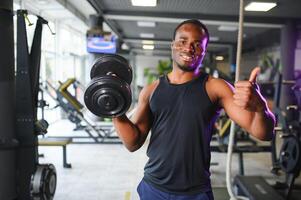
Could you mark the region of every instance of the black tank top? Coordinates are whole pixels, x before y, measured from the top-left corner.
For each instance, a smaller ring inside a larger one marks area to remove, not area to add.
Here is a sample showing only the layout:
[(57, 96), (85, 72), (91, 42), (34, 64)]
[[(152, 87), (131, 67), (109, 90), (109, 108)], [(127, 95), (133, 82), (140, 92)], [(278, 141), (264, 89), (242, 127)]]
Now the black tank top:
[(182, 84), (170, 84), (166, 75), (161, 77), (159, 83), (150, 100), (150, 107), (153, 117), (150, 141), (147, 151), (147, 155), (149, 159), (145, 166), (144, 173), (144, 180), (161, 191), (178, 194), (194, 194), (211, 190), (209, 166), (210, 166), (210, 144), (213, 125), (218, 115), (219, 111), (218, 106), (211, 102), (205, 88), (205, 83), (209, 75), (204, 73), (197, 78)]

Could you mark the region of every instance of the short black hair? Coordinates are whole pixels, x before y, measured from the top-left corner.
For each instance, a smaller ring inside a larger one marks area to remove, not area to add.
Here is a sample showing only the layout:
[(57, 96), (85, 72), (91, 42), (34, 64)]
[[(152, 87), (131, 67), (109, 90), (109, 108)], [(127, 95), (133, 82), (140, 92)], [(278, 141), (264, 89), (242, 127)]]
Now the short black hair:
[(175, 28), (173, 36), (173, 40), (174, 40), (177, 32), (180, 27), (185, 24), (193, 24), (200, 27), (202, 29), (203, 29), (207, 38), (207, 45), (209, 41), (209, 33), (207, 28), (203, 23), (196, 19), (188, 19), (190, 20), (186, 20), (182, 22)]

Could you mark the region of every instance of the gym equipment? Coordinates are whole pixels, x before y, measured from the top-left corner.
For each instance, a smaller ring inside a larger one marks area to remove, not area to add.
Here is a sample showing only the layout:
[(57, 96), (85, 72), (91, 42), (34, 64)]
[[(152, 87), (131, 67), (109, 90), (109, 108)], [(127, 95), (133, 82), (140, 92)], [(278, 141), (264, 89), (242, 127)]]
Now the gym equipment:
[(0, 199), (15, 199), (17, 196), (17, 189), (16, 180), (17, 176), (16, 169), (16, 157), (17, 147), (19, 142), (16, 139), (14, 127), (15, 127), (15, 121), (14, 114), (15, 106), (14, 102), (15, 98), (14, 87), (15, 83), (14, 74), (14, 28), (13, 24), (14, 20), (13, 17), (14, 13), (13, 9), (14, 5), (12, 0), (1, 0), (0, 3), (0, 51), (0, 91), (1, 95), (0, 102), (0, 125), (1, 123), (0, 139)]
[[(301, 147), (301, 123), (300, 119), (301, 113), (300, 114), (301, 108), (300, 110), (301, 104), (300, 99), (300, 85), (301, 79), (294, 81), (295, 85), (291, 87), (295, 95), (296, 99), (296, 105), (291, 105), (287, 106), (287, 110), (285, 111), (286, 115), (283, 117), (283, 112), (278, 107), (277, 117), (281, 119), (281, 124), (283, 127), (282, 134), (279, 135), (283, 140), (282, 146), (281, 146), (278, 158), (275, 154), (273, 166), (276, 169), (280, 169), (285, 172), (286, 178), (284, 182), (277, 182), (275, 186), (277, 189), (284, 190), (284, 195), (286, 199), (290, 199), (292, 195), (292, 191), (294, 186), (295, 180), (300, 174), (301, 168), (301, 153), (300, 155)], [(280, 90), (282, 84), (278, 84)]]
[(63, 167), (66, 168), (70, 168), (73, 166), (69, 163), (67, 163), (67, 145), (71, 143), (72, 141), (72, 139), (70, 138), (56, 138), (46, 137), (44, 138), (40, 138), (38, 142), (39, 146), (60, 146), (62, 147), (63, 155)]
[(45, 100), (44, 97), (44, 91), (41, 89), (42, 85), (40, 82), (39, 94), (40, 92), (40, 99), (38, 101), (38, 108), (40, 108), (41, 112), (41, 119), (44, 120), (45, 118), (45, 108), (50, 106), (49, 105)]
[(73, 95), (67, 90), (72, 86), (76, 88), (81, 85), (77, 80), (73, 78), (69, 78), (64, 82), (58, 82), (61, 84), (57, 87), (53, 86), (50, 82), (45, 82), (44, 86), (41, 86), (41, 90), (50, 96), (57, 104), (64, 112), (69, 120), (77, 126), (74, 130), (84, 130), (89, 136), (54, 136), (57, 138), (67, 138), (65, 139), (71, 138), (73, 143), (81, 144), (85, 143), (111, 143), (109, 144), (121, 143), (120, 139), (118, 138), (116, 134), (114, 136), (115, 131), (113, 128), (112, 123), (101, 122), (100, 125), (95, 126), (88, 120), (84, 114), (86, 108), (76, 99), (75, 95)]
[(250, 200), (262, 200), (260, 199), (269, 200), (284, 200), (284, 198), (277, 193), (275, 189), (268, 184), (262, 177), (258, 176), (236, 176), (234, 180), (234, 184), (236, 185), (237, 193), (239, 195), (246, 195), (249, 199)]
[(295, 94), (298, 106), (299, 106), (300, 109), (301, 105), (301, 77), (299, 77), (296, 81), (294, 86), (292, 88)]
[[(42, 30), (43, 24), (49, 23), (38, 15), (31, 50), (29, 54), (28, 48), (27, 35), (25, 22), (26, 10), (17, 10), (17, 48), (16, 52), (17, 56), (16, 79), (16, 86), (15, 90), (16, 98), (16, 120), (15, 124), (16, 136), (19, 143), (17, 150), (17, 181), (18, 199), (52, 199), (55, 192), (56, 178), (56, 172), (54, 166), (50, 164), (49, 167), (42, 167), (39, 165), (38, 148), (38, 134), (45, 134), (47, 131), (48, 124), (46, 120), (38, 120), (37, 114), (38, 104), (39, 82), (41, 50)], [(31, 189), (31, 182), (33, 176), (34, 185), (32, 193)], [(40, 179), (40, 184), (34, 184), (39, 181), (35, 180)]]
[(56, 188), (56, 184), (57, 180), (56, 171), (54, 165), (50, 164), (39, 164), (36, 168), (36, 170), (31, 179), (31, 183), (30, 187), (31, 191), (31, 196), (33, 200), (52, 200), (54, 196)]
[(132, 80), (132, 69), (127, 60), (119, 55), (103, 55), (98, 58), (92, 67), (90, 75), (91, 79), (92, 79), (85, 92), (84, 97), (84, 101), (88, 109), (94, 114), (98, 116), (105, 117), (116, 117), (125, 114), (129, 108), (131, 104), (132, 95), (131, 94), (130, 84)]
[(44, 119), (39, 119), (41, 120), (37, 120), (35, 123), (35, 134), (38, 135), (43, 135), (47, 133), (47, 129), (49, 125), (47, 121)]
[(16, 149), (14, 148), (18, 147), (19, 143), (18, 140), (14, 139), (0, 138), (0, 150), (7, 150)]
[(284, 140), (280, 151), (279, 160), (280, 165), (282, 170), (287, 173), (292, 173), (296, 171), (300, 166), (301, 159), (300, 158), (300, 152), (301, 148), (300, 147), (300, 143), (299, 138), (297, 138), (296, 134), (292, 133), (282, 137), (284, 137)]
[[(282, 85), (292, 85), (294, 88), (293, 84), (295, 84), (295, 81), (291, 80), (292, 81), (282, 80), (282, 74), (278, 73), (279, 74), (276, 74), (275, 82), (267, 83), (272, 85), (275, 89), (274, 98), (273, 102), (274, 102), (273, 108), (273, 112), (275, 115), (278, 126), (275, 130), (276, 133), (281, 132), (285, 132), (289, 131), (289, 122), (291, 121), (288, 116), (287, 113), (291, 113), (295, 112), (289, 108), (293, 108), (291, 107), (287, 107), (290, 109), (286, 110), (282, 110), (280, 107), (280, 98), (282, 87)], [(272, 138), (272, 164), (273, 164), (271, 172), (277, 175), (279, 170), (281, 169), (279, 162), (279, 160), (277, 157), (276, 141), (277, 137)], [(292, 117), (296, 119), (297, 119), (297, 116), (293, 117), (293, 115), (289, 115)]]
[[(300, 117), (301, 116), (299, 112), (301, 104), (299, 100), (300, 96), (300, 92), (299, 88), (300, 82), (299, 84), (297, 83), (301, 81), (301, 79), (297, 80), (282, 80), (282, 74), (278, 73), (276, 77), (276, 82), (270, 84), (273, 84), (275, 89), (274, 100), (273, 113), (275, 114), (278, 124), (282, 128), (277, 128), (276, 131), (279, 132), (290, 132), (293, 125), (295, 127), (298, 127), (298, 122), (297, 122)], [(298, 105), (291, 105), (287, 106), (286, 110), (281, 109), (280, 106), (280, 96), (283, 84), (284, 85), (291, 85), (296, 97), (296, 104)], [(280, 170), (279, 161), (277, 159), (276, 144), (275, 146), (276, 140), (276, 138), (273, 138), (273, 147), (274, 147), (272, 152), (273, 170), (272, 168), (273, 173), (277, 174), (277, 170)]]

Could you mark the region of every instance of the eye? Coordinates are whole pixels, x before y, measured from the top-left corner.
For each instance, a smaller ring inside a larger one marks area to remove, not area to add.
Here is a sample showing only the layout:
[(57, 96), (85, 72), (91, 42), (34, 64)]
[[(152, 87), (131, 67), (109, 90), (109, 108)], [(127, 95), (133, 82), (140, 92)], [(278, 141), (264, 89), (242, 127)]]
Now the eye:
[(201, 47), (201, 46), (200, 42), (195, 42), (194, 45), (194, 47), (200, 49)]
[(194, 49), (199, 51), (203, 51), (204, 50), (202, 44), (199, 42), (195, 43), (194, 44)]
[(181, 45), (185, 45), (186, 43), (186, 41), (185, 40), (181, 40), (180, 43)]

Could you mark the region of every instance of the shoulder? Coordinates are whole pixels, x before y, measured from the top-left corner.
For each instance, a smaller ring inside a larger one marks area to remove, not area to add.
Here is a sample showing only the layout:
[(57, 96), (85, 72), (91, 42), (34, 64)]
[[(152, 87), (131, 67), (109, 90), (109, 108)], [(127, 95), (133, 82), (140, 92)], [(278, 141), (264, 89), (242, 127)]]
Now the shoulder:
[(209, 96), (212, 101), (215, 102), (217, 101), (220, 102), (220, 100), (224, 98), (233, 94), (233, 87), (231, 84), (224, 80), (219, 78), (215, 78), (209, 75), (206, 84), (206, 89)]
[(140, 93), (139, 98), (144, 101), (149, 101), (150, 99), (150, 98), (155, 90), (159, 84), (160, 80), (158, 80), (160, 79), (156, 80), (150, 84), (147, 85), (143, 87), (143, 88)]
[(228, 88), (232, 88), (233, 86), (229, 83), (223, 79), (217, 78), (215, 78), (210, 75), (208, 75), (207, 83), (208, 87), (213, 90), (218, 89), (217, 87), (221, 87), (224, 88), (224, 87)]

